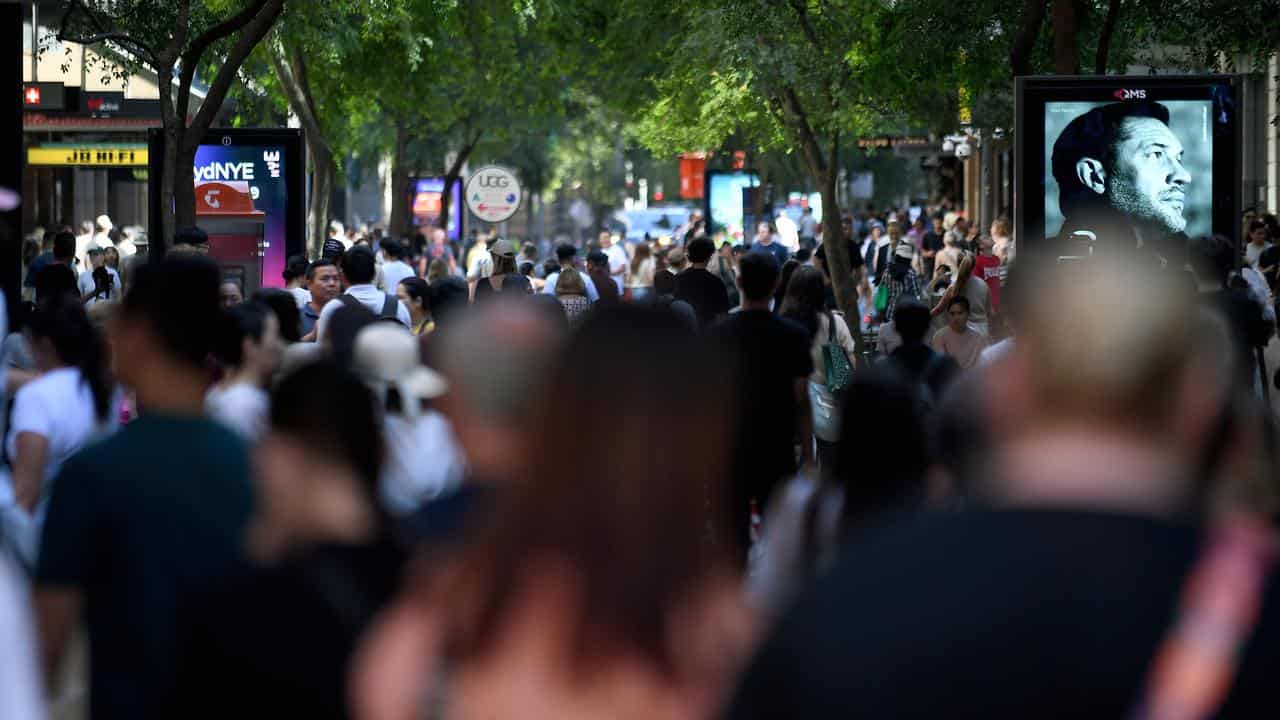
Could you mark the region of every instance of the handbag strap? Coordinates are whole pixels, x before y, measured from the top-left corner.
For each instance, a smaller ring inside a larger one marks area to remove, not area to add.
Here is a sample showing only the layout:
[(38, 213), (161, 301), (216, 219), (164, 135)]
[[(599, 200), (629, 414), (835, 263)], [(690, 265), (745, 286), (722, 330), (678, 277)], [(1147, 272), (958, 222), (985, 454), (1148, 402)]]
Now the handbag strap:
[(1184, 583), (1177, 615), (1155, 654), (1140, 703), (1131, 716), (1136, 720), (1167, 718), (1199, 719), (1213, 716), (1228, 699), (1244, 649), (1260, 617), (1268, 577), (1277, 554), (1275, 540), (1264, 524), (1238, 518), (1211, 530), (1200, 555)]

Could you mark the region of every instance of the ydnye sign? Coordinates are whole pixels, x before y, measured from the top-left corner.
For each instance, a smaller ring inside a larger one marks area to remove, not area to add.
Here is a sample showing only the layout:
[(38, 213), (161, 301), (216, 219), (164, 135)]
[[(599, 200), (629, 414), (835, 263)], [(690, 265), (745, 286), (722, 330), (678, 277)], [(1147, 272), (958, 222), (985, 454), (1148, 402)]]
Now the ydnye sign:
[(500, 223), (512, 217), (519, 208), (521, 200), (521, 190), (518, 179), (510, 170), (497, 166), (484, 166), (472, 173), (465, 186), (464, 194), (468, 208), (479, 219), (488, 223)]

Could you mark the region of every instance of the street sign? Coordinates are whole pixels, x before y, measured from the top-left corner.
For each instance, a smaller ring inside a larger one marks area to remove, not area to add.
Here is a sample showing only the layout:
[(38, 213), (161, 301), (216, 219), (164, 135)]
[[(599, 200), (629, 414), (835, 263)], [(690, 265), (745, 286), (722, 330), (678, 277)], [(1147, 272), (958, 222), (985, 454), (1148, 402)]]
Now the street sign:
[(521, 188), (515, 175), (508, 169), (493, 165), (480, 168), (472, 173), (466, 184), (464, 194), (468, 208), (479, 219), (488, 223), (500, 223), (512, 217), (517, 211), (521, 202)]
[(50, 147), (33, 147), (27, 149), (27, 164), (45, 166), (88, 166), (111, 167), (144, 167), (148, 164), (149, 154), (146, 145), (138, 145), (100, 146), (89, 145)]

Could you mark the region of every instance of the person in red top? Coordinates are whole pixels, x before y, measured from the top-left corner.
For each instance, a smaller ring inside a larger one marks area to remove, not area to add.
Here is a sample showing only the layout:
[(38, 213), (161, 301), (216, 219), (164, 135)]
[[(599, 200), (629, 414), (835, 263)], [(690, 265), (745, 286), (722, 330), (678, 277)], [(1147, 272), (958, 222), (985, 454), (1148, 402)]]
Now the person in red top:
[(979, 240), (979, 252), (975, 262), (974, 275), (986, 282), (990, 291), (990, 301), (992, 312), (998, 314), (1000, 311), (1000, 272), (1001, 260), (994, 253), (994, 240), (988, 235)]

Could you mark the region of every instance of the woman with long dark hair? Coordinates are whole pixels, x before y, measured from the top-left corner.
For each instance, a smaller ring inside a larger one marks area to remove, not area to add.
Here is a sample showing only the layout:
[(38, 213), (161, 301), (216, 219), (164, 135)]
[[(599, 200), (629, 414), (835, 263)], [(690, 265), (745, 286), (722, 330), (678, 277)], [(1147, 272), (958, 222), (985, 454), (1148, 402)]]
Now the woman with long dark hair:
[(780, 315), (803, 326), (810, 336), (810, 352), (814, 368), (808, 380), (819, 463), (824, 468), (830, 465), (838, 436), (840, 407), (839, 393), (830, 389), (825, 347), (833, 341), (840, 347), (851, 367), (856, 357), (855, 343), (843, 315), (826, 310), (825, 285), (821, 271), (811, 267), (800, 266), (793, 273), (780, 308)]
[[(556, 447), (568, 461), (532, 464), (526, 482), (511, 487), (453, 558), (425, 579), (371, 636), (353, 683), (357, 716), (370, 720), (419, 717), (666, 718), (715, 717), (752, 634), (742, 606), (728, 519), (720, 512), (730, 453), (731, 424), (726, 382), (716, 373), (693, 373), (688, 368), (718, 366), (685, 323), (668, 311), (623, 304), (587, 317), (540, 389), (530, 425), (530, 447)], [(620, 405), (628, 409), (615, 422), (598, 421)]]
[(27, 561), (33, 560), (52, 480), (66, 460), (91, 440), (112, 430), (116, 426), (114, 384), (109, 375), (102, 339), (90, 322), (83, 305), (73, 294), (53, 296), (42, 301), (30, 319), (30, 335), (37, 366), (42, 374), (19, 390), (15, 397), (6, 448), (12, 464), (12, 496), (7, 503), (25, 512), (32, 521), (25, 533), (20, 530), (13, 532)]

